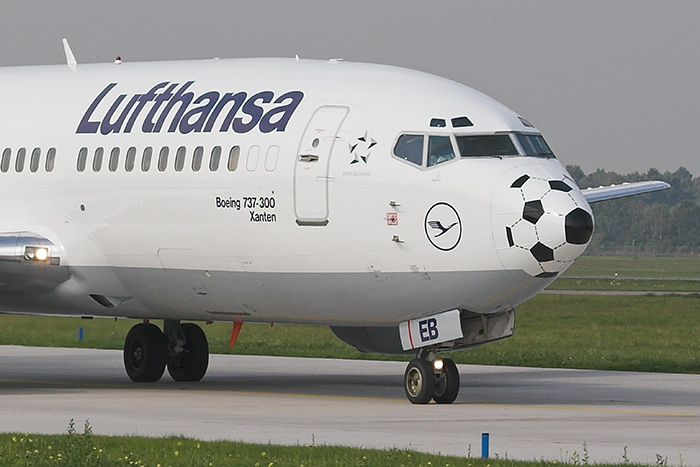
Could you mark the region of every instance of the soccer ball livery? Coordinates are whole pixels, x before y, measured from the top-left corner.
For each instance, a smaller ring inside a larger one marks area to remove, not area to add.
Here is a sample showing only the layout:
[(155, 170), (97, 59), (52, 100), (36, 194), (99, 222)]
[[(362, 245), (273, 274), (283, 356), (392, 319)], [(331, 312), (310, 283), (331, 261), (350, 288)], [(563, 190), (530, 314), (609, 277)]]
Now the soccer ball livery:
[(565, 178), (556, 180), (524, 174), (512, 182), (508, 190), (512, 190), (509, 196), (519, 195), (522, 205), (519, 217), (503, 227), (509, 252), (503, 255), (524, 265), (525, 271), (533, 276), (546, 278), (555, 276), (569, 266), (585, 249), (592, 235), (593, 229), (593, 220), (586, 202), (573, 186), (573, 182)]

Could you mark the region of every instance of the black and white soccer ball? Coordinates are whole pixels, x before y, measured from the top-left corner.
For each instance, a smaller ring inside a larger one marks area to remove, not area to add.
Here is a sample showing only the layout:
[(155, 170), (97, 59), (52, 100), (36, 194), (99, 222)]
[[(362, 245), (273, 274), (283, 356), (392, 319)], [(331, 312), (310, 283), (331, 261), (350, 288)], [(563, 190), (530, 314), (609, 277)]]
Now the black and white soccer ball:
[(568, 267), (586, 248), (593, 232), (593, 219), (588, 206), (579, 191), (574, 189), (574, 182), (566, 178), (552, 179), (524, 174), (510, 184), (509, 190), (519, 194), (522, 201), (522, 208), (519, 218), (504, 226), (508, 249), (516, 250), (510, 254), (519, 256), (526, 272), (536, 277), (553, 277)]

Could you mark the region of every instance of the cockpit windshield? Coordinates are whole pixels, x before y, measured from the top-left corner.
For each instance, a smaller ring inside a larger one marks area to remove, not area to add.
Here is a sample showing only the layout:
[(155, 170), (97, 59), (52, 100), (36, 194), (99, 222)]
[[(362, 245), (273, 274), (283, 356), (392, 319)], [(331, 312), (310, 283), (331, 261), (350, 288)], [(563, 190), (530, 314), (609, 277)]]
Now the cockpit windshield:
[(433, 167), (459, 158), (504, 157), (518, 156), (537, 157), (555, 157), (540, 133), (503, 132), (492, 134), (406, 134), (400, 135), (394, 147), (394, 157), (424, 169)]
[(455, 136), (461, 157), (505, 156), (518, 156), (518, 151), (513, 142), (508, 134), (500, 134), (496, 135), (473, 135)]

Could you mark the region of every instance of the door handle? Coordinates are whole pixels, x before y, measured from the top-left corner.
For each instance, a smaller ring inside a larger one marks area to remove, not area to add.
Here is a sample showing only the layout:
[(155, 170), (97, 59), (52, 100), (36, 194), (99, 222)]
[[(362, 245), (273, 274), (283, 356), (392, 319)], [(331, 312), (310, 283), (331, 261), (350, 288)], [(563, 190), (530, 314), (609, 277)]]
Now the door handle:
[(301, 162), (305, 162), (309, 163), (318, 162), (319, 158), (319, 156), (318, 155), (310, 154), (303, 154), (299, 156), (299, 161)]

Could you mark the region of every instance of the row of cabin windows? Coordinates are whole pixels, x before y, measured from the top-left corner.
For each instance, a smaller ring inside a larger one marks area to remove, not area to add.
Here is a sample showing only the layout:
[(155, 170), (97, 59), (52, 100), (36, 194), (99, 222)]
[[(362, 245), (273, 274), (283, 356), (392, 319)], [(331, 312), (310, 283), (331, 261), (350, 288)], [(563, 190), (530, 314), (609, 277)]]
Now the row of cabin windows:
[[(154, 149), (150, 146), (144, 148), (140, 155), (139, 163), (141, 171), (145, 172), (150, 171), (153, 161), (158, 171), (163, 172), (167, 169), (170, 157), (170, 147), (166, 146), (161, 147), (154, 161)], [(104, 147), (97, 147), (94, 151), (91, 163), (92, 171), (97, 172), (101, 171), (105, 162), (110, 172), (116, 172), (119, 166), (121, 154), (121, 148), (113, 147), (106, 158)], [(209, 153), (208, 164), (209, 170), (213, 172), (219, 170), (223, 151), (221, 146), (214, 146)], [(138, 152), (134, 146), (127, 148), (124, 159), (124, 168), (126, 172), (132, 172), (137, 164)], [(175, 152), (173, 166), (175, 171), (180, 172), (184, 169), (188, 152), (186, 146), (179, 146)], [(199, 171), (202, 167), (205, 156), (205, 150), (203, 146), (197, 146), (192, 153), (191, 162), (191, 169), (195, 172)], [(230, 172), (237, 170), (240, 153), (240, 146), (232, 146), (228, 152), (228, 158), (226, 166)], [(85, 171), (88, 161), (88, 148), (84, 147), (79, 150), (77, 161), (77, 170), (81, 172)]]
[[(18, 173), (23, 173), (27, 159), (27, 148), (21, 148), (16, 151), (14, 162), (14, 170)], [(41, 165), (42, 153), (41, 148), (36, 147), (32, 151), (29, 157), (29, 170), (34, 173), (38, 171)], [(5, 148), (0, 159), (0, 171), (7, 174), (12, 164), (12, 158), (13, 152), (11, 148)], [(44, 161), (44, 170), (47, 172), (52, 172), (55, 165), (56, 149), (51, 146), (46, 153), (46, 157)]]

